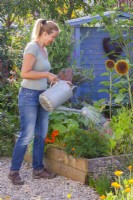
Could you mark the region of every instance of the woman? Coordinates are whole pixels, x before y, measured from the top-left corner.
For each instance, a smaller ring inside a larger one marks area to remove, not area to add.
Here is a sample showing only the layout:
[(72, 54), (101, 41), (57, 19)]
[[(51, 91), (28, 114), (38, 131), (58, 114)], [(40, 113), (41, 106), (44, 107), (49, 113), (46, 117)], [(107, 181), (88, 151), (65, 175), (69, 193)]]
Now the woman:
[(59, 34), (60, 30), (57, 24), (52, 21), (47, 21), (42, 19), (38, 19), (35, 24), (33, 29), (32, 36), (32, 40), (25, 49), (23, 59), (23, 63), (21, 73), (22, 81), (18, 99), (20, 118), (20, 123), (21, 127), (19, 136), (14, 148), (11, 165), (10, 172), (8, 176), (14, 185), (23, 185), (24, 183), (19, 174), (19, 170), (20, 170), (27, 147), (33, 138), (33, 159), (32, 163), (33, 169), (33, 178), (37, 179), (42, 178), (52, 178), (55, 176), (49, 172), (45, 169), (43, 164), (44, 148), (44, 139), (46, 135), (48, 127), (48, 112), (44, 109), (43, 109), (39, 103), (39, 96), (42, 92), (46, 90), (47, 86), (47, 81), (54, 84), (58, 79), (56, 75), (50, 72), (50, 64), (48, 60), (48, 56), (46, 46), (47, 46), (53, 43), (55, 39)]

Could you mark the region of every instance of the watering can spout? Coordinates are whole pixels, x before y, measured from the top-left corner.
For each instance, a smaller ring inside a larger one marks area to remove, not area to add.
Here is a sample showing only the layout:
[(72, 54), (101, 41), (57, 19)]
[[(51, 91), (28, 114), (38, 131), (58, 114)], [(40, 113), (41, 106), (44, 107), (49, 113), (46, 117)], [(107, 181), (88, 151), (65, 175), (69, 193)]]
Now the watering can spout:
[(88, 108), (86, 107), (84, 107), (80, 110), (72, 108), (68, 108), (63, 106), (58, 106), (60, 107), (56, 108), (56, 110), (63, 111), (65, 111), (77, 113), (81, 113), (81, 116), (82, 114), (85, 118), (88, 114)]
[(56, 110), (61, 111), (66, 111), (70, 112), (81, 113), (82, 111), (77, 109), (69, 108), (62, 106), (58, 106), (60, 107), (56, 108)]

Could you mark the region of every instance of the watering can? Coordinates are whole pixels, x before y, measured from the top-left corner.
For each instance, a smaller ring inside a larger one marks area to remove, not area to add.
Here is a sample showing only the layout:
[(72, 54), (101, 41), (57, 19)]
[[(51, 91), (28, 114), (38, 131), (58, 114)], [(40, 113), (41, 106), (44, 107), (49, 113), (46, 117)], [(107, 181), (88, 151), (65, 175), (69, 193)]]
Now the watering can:
[(78, 86), (75, 86), (71, 85), (67, 83), (67, 82), (63, 80), (59, 80), (57, 83), (51, 86), (45, 91), (39, 95), (39, 101), (41, 105), (44, 109), (48, 111), (52, 111), (59, 107), (60, 106), (71, 98), (72, 98), (73, 94), (73, 89)]
[(68, 111), (78, 113), (82, 115), (86, 118), (87, 118), (94, 123), (98, 125), (99, 124), (100, 126), (102, 121), (103, 123), (105, 120), (102, 115), (98, 112), (97, 111), (93, 106), (89, 105), (89, 107), (84, 106), (81, 110), (70, 108), (63, 107), (62, 104), (69, 100), (73, 95), (73, 90), (76, 86), (71, 85), (66, 82), (67, 81), (61, 80), (55, 84), (52, 86), (51, 86), (45, 91), (39, 95), (39, 100), (42, 107), (46, 110), (50, 112), (55, 110), (62, 111)]

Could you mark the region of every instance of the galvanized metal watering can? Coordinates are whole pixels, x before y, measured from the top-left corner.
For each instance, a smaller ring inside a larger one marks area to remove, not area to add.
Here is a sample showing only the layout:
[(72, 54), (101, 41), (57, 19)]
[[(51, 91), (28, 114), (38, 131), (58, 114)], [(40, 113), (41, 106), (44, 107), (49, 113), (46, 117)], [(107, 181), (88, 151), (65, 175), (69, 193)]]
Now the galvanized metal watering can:
[(59, 107), (60, 106), (71, 98), (72, 98), (73, 94), (73, 90), (76, 86), (71, 85), (66, 82), (67, 81), (61, 80), (57, 82), (57, 83), (50, 87), (45, 91), (41, 94), (40, 93), (39, 99), (41, 106), (48, 111), (52, 111)]
[(101, 127), (101, 123), (105, 122), (105, 118), (92, 106), (90, 105), (86, 107), (85, 105), (81, 110), (70, 108), (63, 107), (62, 104), (69, 100), (73, 95), (73, 89), (77, 86), (73, 86), (69, 85), (66, 81), (61, 80), (54, 85), (50, 87), (45, 91), (41, 94), (40, 93), (39, 100), (41, 105), (45, 110), (50, 111), (50, 112), (55, 110), (60, 111), (65, 111), (78, 113), (87, 118), (98, 126), (100, 125)]

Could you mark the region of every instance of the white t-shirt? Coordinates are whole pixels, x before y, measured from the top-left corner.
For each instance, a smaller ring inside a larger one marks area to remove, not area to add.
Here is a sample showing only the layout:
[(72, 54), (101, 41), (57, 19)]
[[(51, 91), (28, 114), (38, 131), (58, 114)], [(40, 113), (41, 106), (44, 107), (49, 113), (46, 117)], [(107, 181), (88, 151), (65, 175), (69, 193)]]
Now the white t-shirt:
[[(51, 66), (48, 59), (47, 49), (45, 47), (46, 56), (42, 55), (44, 54), (42, 53), (40, 48), (36, 42), (31, 42), (29, 43), (28, 44), (26, 48), (25, 47), (24, 55), (29, 54), (31, 54), (35, 56), (36, 60), (34, 64), (33, 69), (35, 71), (43, 72), (50, 71), (51, 67)], [(30, 79), (23, 79), (22, 83), (21, 81), (21, 86), (25, 88), (37, 90), (45, 90), (47, 87), (47, 78), (43, 78), (34, 80)]]

